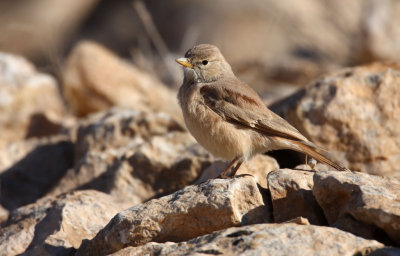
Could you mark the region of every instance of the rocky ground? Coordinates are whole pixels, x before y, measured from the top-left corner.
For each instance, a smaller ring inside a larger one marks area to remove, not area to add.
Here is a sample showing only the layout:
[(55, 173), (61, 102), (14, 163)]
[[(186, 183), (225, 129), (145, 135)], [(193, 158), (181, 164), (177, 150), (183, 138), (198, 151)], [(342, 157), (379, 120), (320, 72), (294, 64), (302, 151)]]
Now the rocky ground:
[(268, 155), (258, 155), (244, 165), (234, 179), (214, 179), (226, 164), (210, 156), (186, 131), (176, 99), (176, 91), (168, 88), (156, 78), (119, 58), (102, 46), (92, 42), (80, 42), (71, 52), (65, 62), (61, 84), (49, 75), (38, 72), (32, 64), (20, 57), (4, 53), (0, 54), (0, 223), (0, 255), (311, 255), (400, 255), (400, 75), (400, 63), (384, 62), (344, 69), (321, 77), (288, 97), (270, 106), (273, 110), (283, 116), (314, 142), (330, 151), (335, 159), (356, 172), (338, 172), (318, 163), (315, 171), (304, 165), (280, 168), (294, 162), (291, 155), (283, 153), (278, 160)]

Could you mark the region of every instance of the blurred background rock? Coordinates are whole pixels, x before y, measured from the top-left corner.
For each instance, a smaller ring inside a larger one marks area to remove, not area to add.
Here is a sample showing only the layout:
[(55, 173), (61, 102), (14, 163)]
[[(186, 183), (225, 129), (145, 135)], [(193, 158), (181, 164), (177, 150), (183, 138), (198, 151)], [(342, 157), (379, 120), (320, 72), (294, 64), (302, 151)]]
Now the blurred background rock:
[[(55, 63), (63, 61), (64, 57), (79, 40), (90, 39), (98, 42), (125, 58), (130, 59), (140, 68), (151, 72), (171, 87), (178, 87), (181, 73), (173, 61), (174, 57), (183, 55), (186, 50), (196, 44), (205, 42), (215, 44), (220, 48), (240, 78), (249, 83), (265, 96), (267, 103), (289, 94), (319, 75), (341, 67), (353, 66), (377, 60), (397, 60), (400, 56), (400, 2), (395, 0), (361, 0), (345, 1), (323, 0), (249, 1), (229, 0), (213, 1), (207, 0), (183, 1), (185, 0), (144, 1), (148, 13), (142, 8), (143, 2), (136, 2), (136, 9), (130, 0), (101, 1), (97, 0), (83, 0), (79, 1), (59, 0), (22, 1), (2, 0), (0, 4), (0, 50), (25, 56), (35, 63), (41, 70), (55, 72), (54, 67)], [(160, 34), (166, 48), (157, 51), (143, 21), (147, 13), (149, 14)]]

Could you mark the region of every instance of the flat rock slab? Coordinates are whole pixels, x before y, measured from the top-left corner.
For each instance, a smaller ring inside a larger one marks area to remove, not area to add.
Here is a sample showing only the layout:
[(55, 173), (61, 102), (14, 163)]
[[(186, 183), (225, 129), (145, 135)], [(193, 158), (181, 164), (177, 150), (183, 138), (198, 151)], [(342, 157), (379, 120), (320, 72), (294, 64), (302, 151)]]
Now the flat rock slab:
[(363, 237), (376, 237), (376, 231), (383, 230), (391, 240), (400, 245), (400, 181), (391, 178), (375, 176), (361, 173), (343, 172), (333, 172), (321, 171), (314, 174), (314, 182), (313, 193), (318, 203), (322, 208), (329, 224)]
[(264, 204), (263, 199), (258, 189), (255, 179), (251, 177), (242, 177), (228, 180), (217, 179), (198, 185), (189, 186), (170, 195), (144, 203), (128, 209), (116, 215), (105, 228), (98, 233), (95, 238), (83, 244), (76, 255), (104, 255), (115, 252), (125, 247), (132, 246), (139, 246), (149, 242), (183, 241), (229, 227), (267, 222), (271, 219), (269, 211)]
[(338, 255), (344, 256), (365, 255), (379, 248), (383, 248), (383, 244), (373, 240), (367, 240), (334, 228), (309, 225), (283, 224), (258, 224), (244, 227), (235, 227), (196, 238), (186, 242), (178, 243), (172, 243), (170, 242), (162, 244), (152, 242), (140, 247), (129, 247), (111, 255), (116, 256), (141, 255), (242, 255), (285, 256), (289, 255), (304, 256), (314, 255), (315, 256)]

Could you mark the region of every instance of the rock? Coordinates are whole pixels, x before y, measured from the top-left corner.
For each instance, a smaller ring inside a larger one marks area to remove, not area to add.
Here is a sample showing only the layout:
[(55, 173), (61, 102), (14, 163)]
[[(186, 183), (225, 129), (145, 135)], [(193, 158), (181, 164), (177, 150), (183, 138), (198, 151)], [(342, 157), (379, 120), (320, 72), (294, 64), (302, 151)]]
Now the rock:
[(255, 180), (251, 177), (238, 178), (225, 180), (217, 179), (208, 181), (200, 185), (189, 186), (172, 194), (128, 209), (116, 215), (104, 229), (97, 234), (95, 238), (83, 244), (76, 255), (103, 255), (111, 253), (128, 246), (138, 246), (150, 242), (182, 241), (229, 227), (270, 221), (269, 209), (264, 206), (263, 198), (258, 190)]
[(297, 217), (289, 220), (282, 223), (292, 223), (302, 225), (310, 225), (310, 223), (308, 219), (306, 218), (300, 217)]
[(311, 224), (318, 225), (327, 225), (322, 209), (318, 204), (312, 192), (313, 186), (313, 178), (314, 172), (310, 171), (305, 171), (285, 169), (269, 172), (268, 179), (268, 186), (271, 196), (273, 211), (274, 221), (279, 223), (288, 221), (297, 217), (305, 217)]
[(7, 220), (9, 216), (9, 212), (8, 210), (4, 208), (0, 205), (0, 228), (2, 224), (2, 223)]
[(155, 136), (147, 143), (142, 144), (132, 156), (127, 159), (133, 168), (133, 175), (152, 187), (157, 193), (167, 194), (182, 188), (189, 184), (193, 183), (204, 169), (210, 165), (213, 159), (205, 150), (200, 147), (188, 133), (177, 132), (162, 136)]
[(73, 3), (68, 0), (61, 0), (57, 2), (46, 0), (42, 1), (33, 1), (22, 4), (12, 1), (2, 1), (0, 4), (0, 9), (7, 11), (7, 15), (0, 16), (0, 33), (2, 36), (2, 49), (8, 52), (11, 52), (27, 56), (32, 59), (51, 62), (56, 63), (64, 51), (63, 48), (67, 46), (67, 42), (72, 41), (71, 38), (76, 32), (88, 16), (99, 0), (83, 0), (78, 3)]
[(62, 195), (56, 198), (50, 197), (46, 197), (39, 200), (35, 203), (22, 207), (11, 213), (10, 218), (0, 231), (0, 256), (21, 254), (28, 255), (72, 255), (80, 245), (83, 239), (90, 239), (118, 212), (127, 207), (127, 205), (117, 203), (115, 199), (103, 193), (95, 191), (80, 191)]
[(122, 200), (126, 199), (132, 202), (132, 206), (154, 197), (167, 194), (182, 188), (187, 185), (193, 183), (204, 169), (209, 166), (213, 159), (206, 151), (202, 149), (188, 133), (183, 130), (176, 120), (167, 114), (132, 110), (117, 108), (93, 115), (82, 121), (77, 129), (77, 137), (75, 147), (75, 167), (70, 169), (50, 193), (50, 195), (56, 195), (77, 189), (94, 189), (108, 193)]
[(146, 111), (140, 111), (123, 108), (111, 108), (111, 109), (94, 114), (81, 121), (77, 128), (76, 148), (75, 153), (77, 163), (87, 152), (94, 151), (104, 151), (111, 148), (117, 149), (121, 147), (131, 146), (132, 147), (139, 145), (154, 136), (159, 136), (166, 135), (171, 132), (182, 132), (186, 130), (177, 120), (170, 115), (162, 112), (157, 113)]
[[(49, 137), (44, 137), (40, 138), (30, 138), (26, 140), (12, 142), (3, 148), (0, 149), (0, 173), (5, 171), (24, 158), (37, 147), (43, 145), (51, 143), (57, 140)], [(65, 137), (65, 138), (66, 141), (69, 138)]]
[(186, 242), (178, 243), (167, 242), (162, 244), (153, 242), (137, 247), (129, 247), (110, 255), (113, 256), (142, 255), (201, 255), (205, 254), (220, 255), (271, 255), (276, 256), (283, 255), (313, 255), (317, 256), (328, 255), (365, 255), (383, 247), (382, 243), (372, 240), (366, 240), (334, 228), (309, 225), (283, 224), (258, 224), (244, 227), (233, 227), (207, 235), (195, 238)]
[(25, 143), (25, 147), (21, 146), (20, 159), (16, 161), (9, 167), (0, 172), (0, 201), (1, 205), (9, 210), (13, 210), (23, 205), (35, 202), (39, 198), (43, 196), (54, 187), (57, 182), (73, 165), (73, 144), (68, 136), (62, 135), (52, 137), (29, 141)]
[(80, 116), (107, 109), (113, 106), (117, 106), (139, 110), (149, 110), (158, 112), (160, 111), (165, 112), (179, 119), (181, 115), (177, 101), (176, 94), (171, 91), (151, 74), (140, 71), (135, 67), (120, 59), (108, 50), (96, 43), (85, 41), (78, 44), (67, 59), (64, 75), (64, 93), (74, 113)]
[(364, 17), (361, 24), (361, 30), (363, 37), (362, 44), (360, 45), (364, 52), (359, 56), (361, 61), (382, 60), (398, 60), (400, 53), (400, 47), (398, 43), (400, 36), (400, 28), (395, 24), (399, 24), (400, 18), (397, 14), (400, 10), (400, 3), (395, 0), (386, 0), (377, 2), (372, 0), (369, 0), (364, 3), (365, 6), (364, 11)]
[(361, 173), (341, 172), (329, 172), (323, 171), (314, 174), (314, 182), (313, 193), (318, 203), (322, 208), (327, 220), (330, 225), (366, 238), (372, 238), (383, 241), (390, 244), (388, 237), (398, 245), (400, 245), (400, 181), (391, 178), (375, 176)]
[[(0, 134), (0, 149), (6, 147), (9, 143), (22, 140), (28, 137), (40, 137), (55, 134), (60, 131), (62, 122), (62, 117), (65, 113), (65, 109), (63, 103), (59, 94), (56, 82), (51, 76), (37, 72), (34, 66), (26, 60), (21, 57), (4, 53), (0, 53), (0, 128), (2, 132)], [(36, 128), (41, 126), (41, 129)]]
[[(257, 183), (264, 189), (268, 189), (267, 180), (267, 176), (269, 172), (279, 169), (279, 165), (275, 159), (266, 155), (258, 154), (248, 161), (244, 162), (242, 166), (241, 166), (235, 176), (248, 175), (254, 177)], [(222, 161), (216, 161), (206, 169), (204, 171), (201, 176), (196, 182), (197, 185), (209, 179), (217, 178), (220, 173), (224, 170), (229, 163)]]
[(65, 192), (77, 189), (94, 189), (108, 193), (123, 200), (128, 199), (134, 204), (140, 203), (153, 197), (167, 194), (175, 191), (191, 183), (197, 179), (202, 170), (212, 163), (212, 159), (193, 139), (188, 133), (172, 133), (164, 136), (155, 136), (149, 142), (145, 142), (134, 148), (125, 147), (127, 155), (118, 155), (118, 152), (112, 148), (103, 152), (90, 152), (78, 162), (74, 169), (70, 169), (50, 194), (55, 195)]
[(341, 162), (352, 170), (387, 176), (395, 176), (400, 177), (400, 173), (397, 168), (400, 164), (400, 98), (392, 95), (400, 95), (400, 71), (400, 63), (376, 63), (371, 65), (345, 69), (319, 79), (312, 83), (305, 89), (272, 106), (272, 110), (281, 115), (295, 126), (307, 137), (318, 145), (328, 150), (337, 161)]

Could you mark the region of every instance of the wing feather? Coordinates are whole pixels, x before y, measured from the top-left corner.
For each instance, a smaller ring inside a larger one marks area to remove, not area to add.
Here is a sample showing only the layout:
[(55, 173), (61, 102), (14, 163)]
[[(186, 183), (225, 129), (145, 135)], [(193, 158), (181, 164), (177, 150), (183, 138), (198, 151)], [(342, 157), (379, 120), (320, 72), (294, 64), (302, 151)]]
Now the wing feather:
[[(239, 125), (256, 130), (268, 136), (275, 136), (302, 141), (309, 141), (302, 134), (285, 120), (267, 108), (259, 97), (258, 94), (245, 84), (237, 80), (235, 81), (222, 81), (218, 83), (215, 82), (211, 85), (203, 85), (200, 90), (204, 102), (208, 107), (227, 121)], [(220, 84), (221, 83), (232, 82), (236, 85), (229, 88)], [(238, 86), (245, 87), (239, 90)]]

